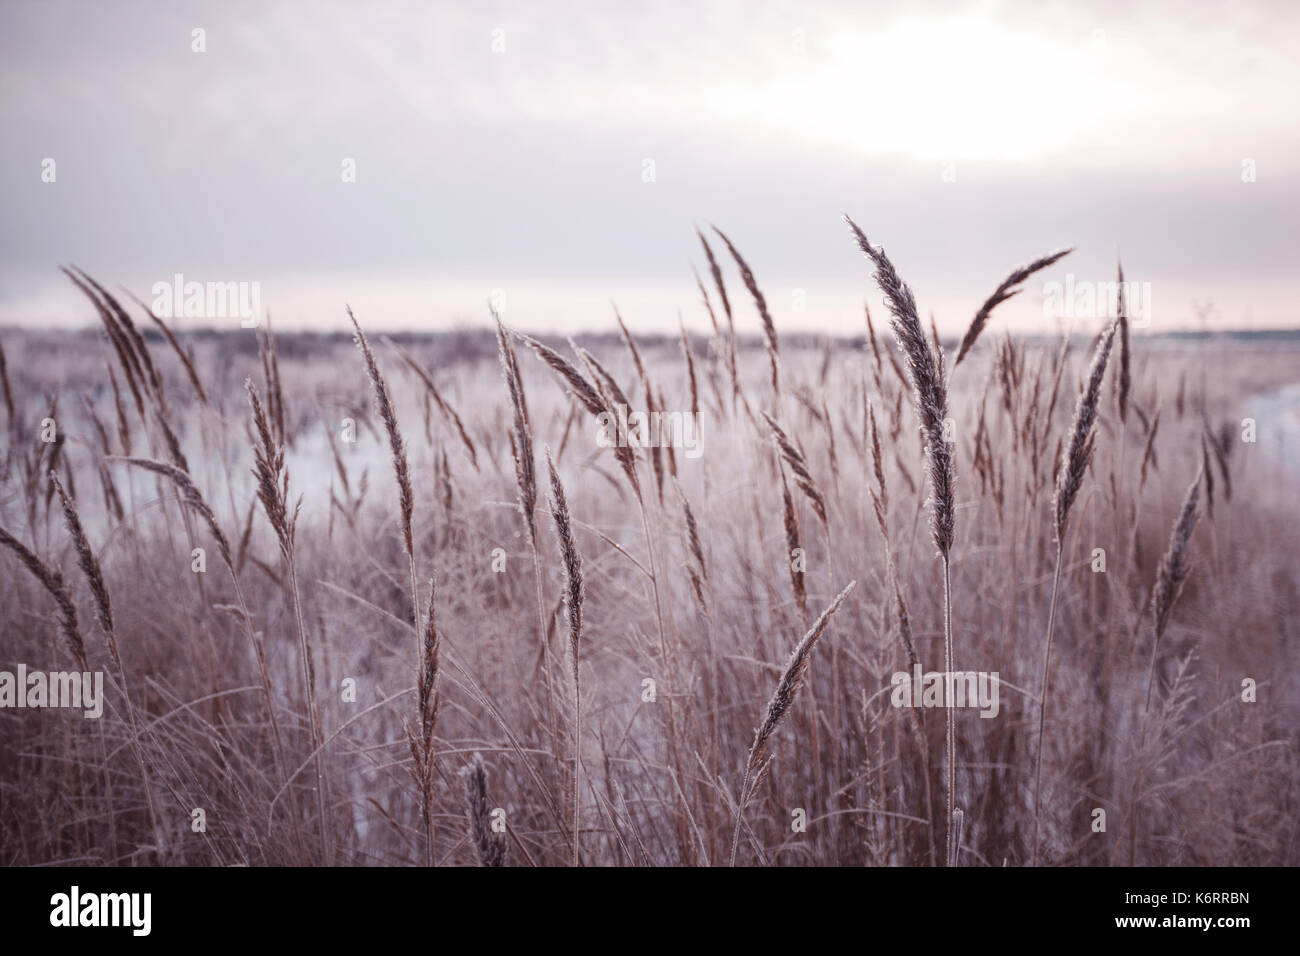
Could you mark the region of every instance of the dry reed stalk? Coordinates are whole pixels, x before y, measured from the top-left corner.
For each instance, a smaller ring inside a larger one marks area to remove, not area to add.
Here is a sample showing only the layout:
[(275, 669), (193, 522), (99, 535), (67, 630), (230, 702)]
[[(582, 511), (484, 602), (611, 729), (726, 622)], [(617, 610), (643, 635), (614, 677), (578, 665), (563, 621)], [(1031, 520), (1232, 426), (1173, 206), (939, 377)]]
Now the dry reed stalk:
[[(437, 639), (432, 620), (422, 626), (417, 585), (417, 562), (414, 550), (413, 519), (414, 500), (405, 440), (401, 434), (386, 380), (379, 368), (366, 338), (349, 306), (347, 313), (354, 328), (354, 341), (362, 356), (367, 376), (372, 386), (376, 412), (385, 428), (398, 489), (403, 542), (408, 559), (410, 594), (417, 647), (416, 661), (419, 678), (422, 682), (427, 674), (429, 641)], [(421, 696), (421, 729), (422, 761), (416, 764), (420, 775), (417, 781), (426, 828), (426, 860), (431, 867), (435, 864), (434, 827), (432, 816), (432, 722), (425, 724), (425, 699)], [(433, 612), (433, 585), (431, 581), (429, 600), (429, 614)], [(435, 647), (433, 665), (435, 678), (437, 664)], [(436, 719), (436, 699), (433, 704)]]
[(1206, 495), (1207, 513), (1212, 522), (1214, 518), (1214, 480), (1211, 468), (1210, 453), (1206, 439), (1202, 436), (1201, 442), (1202, 458), (1202, 466), (1201, 471), (1205, 478), (1206, 486)]
[(1122, 423), (1126, 423), (1126, 418), (1131, 388), (1131, 360), (1129, 336), (1129, 324), (1126, 312), (1125, 283), (1122, 264), (1117, 261), (1117, 277), (1118, 297), (1117, 301), (1119, 333), (1119, 373), (1117, 379), (1117, 397), (1119, 416)]
[(948, 867), (956, 867), (960, 865), (960, 850), (962, 837), (962, 833), (964, 828), (964, 812), (960, 809), (955, 809), (954, 814), (954, 819), (955, 835), (949, 850), (949, 856), (947, 862)]
[(874, 368), (874, 378), (878, 392), (881, 388), (882, 358), (868, 303), (864, 302), (864, 310), (866, 326), (866, 341), (870, 348), (872, 353)]
[[(1147, 680), (1140, 747), (1145, 747), (1150, 713), (1150, 704), (1159, 644), (1167, 627), (1172, 611), (1190, 571), (1188, 557), (1192, 535), (1197, 523), (1201, 480), (1205, 473), (1203, 465), (1186, 491), (1178, 516), (1173, 525), (1167, 547), (1158, 566), (1156, 579), (1152, 594), (1153, 616), (1153, 640)], [(1135, 865), (1137, 836), (1139, 826), (1142, 767), (1134, 777), (1130, 825), (1129, 866)]]
[(996, 307), (1021, 291), (1020, 286), (1033, 274), (1050, 266), (1073, 251), (1073, 247), (1052, 252), (1017, 268), (1001, 283), (976, 314), (962, 340), (953, 364), (954, 369), (959, 365), (982, 332), (991, 314)]
[(535, 516), (537, 493), (532, 431), (523, 384), (514, 347), (498, 314), (492, 309), (496, 330), (498, 358), (507, 388), (512, 415), (510, 442), (516, 477), (518, 508), (526, 529), (533, 561), (538, 637), (547, 686), (548, 729), (551, 735), (553, 749), (558, 750), (558, 730), (555, 715), (553, 678), (551, 672), (542, 584), (541, 563)]
[(735, 866), (744, 810), (750, 796), (757, 787), (770, 761), (768, 746), (774, 733), (788, 713), (802, 685), (810, 660), (812, 650), (843, 601), (856, 584), (856, 580), (850, 582), (834, 599), (807, 631), (791, 653), (766, 710), (764, 719), (757, 729), (746, 762), (744, 775), (735, 810), (736, 820), (734, 828), (729, 865)]
[[(624, 340), (631, 354), (636, 372), (645, 396), (647, 419), (653, 419), (657, 411), (656, 394), (644, 365), (638, 348), (629, 330), (615, 307), (615, 317)], [(662, 506), (664, 478), (663, 461), (659, 444), (653, 442), (647, 449), (656, 485), (656, 491), (659, 502)]]
[(11, 386), (7, 368), (5, 353), (2, 345), (0, 345), (0, 391), (2, 391), (7, 414), (7, 425), (11, 430), (15, 425), (15, 410)]
[(511, 435), (513, 460), (516, 474), (518, 507), (531, 545), (535, 551), (537, 544), (535, 512), (537, 494), (535, 468), (531, 429), (525, 395), (515, 352), (500, 318), (494, 312), (499, 360), (507, 387), (513, 419)]
[(1155, 453), (1155, 444), (1160, 418), (1160, 409), (1157, 408), (1147, 430), (1147, 434), (1140, 466), (1139, 486), (1138, 490), (1139, 494), (1144, 487), (1148, 472), (1148, 466), (1155, 466), (1157, 461)]
[(81, 671), (89, 671), (84, 640), (80, 630), (76, 608), (70, 597), (61, 571), (45, 564), (30, 550), (5, 528), (0, 525), (0, 545), (12, 550), (21, 562), (53, 598), (59, 611), (58, 627)]
[[(215, 515), (188, 473), (170, 464), (139, 458), (122, 458), (125, 463), (167, 478), (175, 485), (183, 505), (194, 511), (202, 520), (217, 543), (219, 555), (231, 578), (243, 626), (259, 672), (264, 702), (272, 730), (273, 755), (280, 784), (287, 787), (289, 782), (284, 757), (283, 737), (276, 710), (273, 690), (263, 643), (252, 625), (252, 617), (238, 573), (238, 564), (234, 559), (228, 540), (217, 523)], [(288, 793), (295, 835), (303, 860), (307, 858), (299, 821), (296, 797), (290, 787)], [(240, 549), (244, 553), (251, 530), (254, 507), (251, 503)]]
[(269, 313), (265, 322), (256, 328), (255, 336), (263, 369), (264, 381), (266, 389), (266, 403), (273, 434), (278, 444), (284, 445), (287, 440), (285, 425), (285, 409), (282, 386), (279, 371), (277, 345)]
[(108, 336), (110, 344), (124, 374), (138, 414), (141, 421), (145, 421), (144, 403), (137, 378), (143, 376), (138, 360), (125, 335), (92, 287), (75, 272), (68, 268), (61, 266), (61, 270), (92, 303)]
[(765, 412), (761, 412), (762, 417), (769, 426), (781, 457), (794, 473), (796, 485), (809, 501), (813, 509), (824, 528), (829, 528), (827, 511), (824, 499), (809, 469), (804, 455), (793, 443), (772, 417)]
[[(386, 431), (399, 494), (399, 505), (404, 549), (412, 564), (412, 573), (414, 578), (414, 544), (412, 527), (414, 502), (405, 442), (400, 432), (387, 383), (375, 360), (372, 350), (354, 315), (349, 307), (346, 312), (354, 328), (354, 341), (362, 356), (367, 376), (373, 388), (375, 409)], [(419, 635), (418, 599), (413, 584), (412, 597), (417, 629)]]
[(115, 318), (137, 360), (137, 367), (142, 371), (142, 379), (149, 387), (158, 402), (163, 402), (163, 380), (160, 372), (153, 361), (143, 336), (119, 301), (101, 285), (81, 269), (77, 269), (82, 278), (94, 288), (107, 308)]
[(1070, 511), (1081, 487), (1093, 454), (1094, 438), (1093, 428), (1098, 410), (1101, 386), (1118, 324), (1117, 318), (1104, 331), (1097, 344), (1085, 384), (1076, 407), (1069, 435), (1069, 443), (1060, 460), (1053, 501), (1055, 538), (1057, 547), (1048, 625), (1044, 649), (1035, 765), (1034, 812), (1031, 865), (1037, 866), (1040, 811), (1042, 750), (1048, 692), (1049, 671), (1065, 538)]
[[(1167, 548), (1158, 567), (1153, 597), (1154, 629), (1155, 638), (1153, 642), (1151, 674), (1153, 672), (1157, 646), (1167, 627), (1170, 615), (1190, 571), (1190, 566), (1187, 559), (1192, 534), (1197, 523), (1200, 486), (1204, 473), (1202, 468), (1189, 486), (1171, 533)], [(1150, 675), (1148, 679), (1146, 708), (1149, 709), (1152, 681)]]
[[(863, 231), (846, 215), (846, 221), (860, 249), (874, 265), (875, 278), (890, 310), (892, 331), (905, 360), (925, 452), (925, 464), (930, 486), (931, 535), (943, 561), (943, 597), (946, 688), (951, 688), (954, 667), (950, 554), (955, 528), (955, 461), (944, 432), (947, 409), (947, 389), (941, 370), (941, 359), (932, 352), (919, 318), (912, 292), (899, 276), (883, 249), (873, 247)], [(946, 761), (947, 767), (946, 837), (950, 853), (954, 834), (956, 742), (955, 710), (947, 705)], [(945, 693), (945, 701), (950, 702), (953, 695)]]
[(713, 308), (712, 303), (695, 266), (691, 263), (691, 271), (697, 287), (702, 297), (702, 301), (708, 314), (715, 339), (722, 339), (722, 332), (719, 326), (716, 314)]
[(697, 379), (693, 353), (684, 323), (679, 314), (679, 322), (682, 352), (686, 363), (688, 384), (690, 400), (689, 407), (691, 414), (698, 419), (699, 413), (699, 397)]
[(60, 500), (66, 528), (73, 542), (80, 568), (90, 588), (96, 613), (96, 620), (105, 636), (118, 681), (122, 691), (132, 739), (132, 748), (141, 776), (151, 826), (154, 832), (156, 851), (159, 861), (163, 859), (166, 851), (153, 800), (151, 781), (144, 755), (139, 726), (117, 640), (110, 598), (99, 562), (89, 544), (75, 506), (55, 473), (50, 472), (49, 478)]
[(739, 376), (736, 335), (733, 314), (722, 273), (713, 251), (702, 232), (697, 227), (696, 234), (704, 250), (712, 278), (719, 295), (727, 322), (727, 342), (726, 363), (733, 390), (733, 412), (735, 400), (743, 398)]
[(168, 325), (154, 312), (152, 308), (132, 293), (126, 292), (130, 297), (140, 306), (159, 329), (181, 363), (188, 379), (201, 403), (206, 406), (209, 402), (201, 381), (190, 354), (186, 352)]
[(470, 827), (470, 834), (480, 866), (492, 868), (503, 866), (505, 861), (505, 843), (494, 837), (488, 805), (486, 771), (480, 754), (476, 751), (464, 772), (465, 784), (466, 816)]
[(132, 451), (130, 425), (122, 399), (119, 385), (112, 367), (105, 357), (105, 369), (108, 375), (113, 396), (118, 438), (123, 454), (130, 455)]
[(783, 505), (783, 525), (785, 533), (786, 549), (785, 563), (788, 565), (793, 594), (801, 613), (801, 618), (806, 624), (807, 612), (807, 595), (804, 579), (804, 572), (797, 570), (794, 561), (794, 555), (802, 549), (797, 515), (785, 476), (785, 469), (778, 461), (778, 469), (781, 481)]
[(777, 333), (764, 296), (751, 269), (728, 237), (713, 225), (713, 230), (723, 241), (736, 263), (744, 283), (753, 298), (761, 320), (764, 335), (765, 349), (769, 360), (773, 392), (778, 402), (780, 397), (780, 355)]
[[(663, 673), (662, 682), (667, 703), (668, 733), (666, 741), (671, 772), (680, 778), (680, 768), (677, 753), (676, 709), (669, 686), (675, 670), (668, 640), (664, 617), (655, 546), (636, 468), (636, 461), (631, 437), (623, 428), (620, 417), (615, 413), (618, 406), (631, 407), (625, 394), (614, 378), (591, 353), (571, 342), (571, 345), (595, 381), (606, 414), (612, 416), (612, 422), (618, 422), (614, 451), (635, 494), (646, 545)], [(686, 846), (686, 838), (679, 824), (679, 843)]]
[(550, 502), (559, 547), (564, 578), (564, 602), (567, 613), (568, 642), (574, 693), (573, 760), (573, 841), (572, 864), (577, 867), (580, 862), (580, 830), (581, 712), (580, 657), (584, 587), (581, 557), (575, 542), (564, 488), (548, 450), (546, 455), (551, 489)]
[(314, 670), (301, 601), (301, 591), (298, 583), (295, 536), (301, 498), (291, 514), (287, 507), (288, 474), (284, 464), (284, 448), (273, 439), (265, 408), (251, 379), (245, 379), (245, 388), (249, 396), (255, 434), (254, 474), (257, 480), (257, 495), (276, 535), (281, 555), (288, 569), (288, 590), (292, 605), (307, 707), (316, 784), (315, 788), (322, 858), (326, 866), (332, 865), (332, 845), (329, 835), (323, 752), (325, 745), (316, 698)]
[(559, 354), (542, 343), (521, 333), (514, 332), (515, 337), (526, 344), (541, 360), (560, 376), (566, 391), (578, 401), (589, 413), (598, 418), (607, 411), (604, 400), (596, 388), (584, 376)]
[(1204, 434), (1218, 467), (1224, 487), (1224, 501), (1232, 501), (1232, 486), (1231, 475), (1228, 464), (1226, 450), (1230, 448), (1231, 434), (1231, 425), (1228, 436), (1222, 439), (1217, 438), (1211, 433), (1208, 421), (1204, 421)]
[[(74, 266), (62, 270), (92, 302), (101, 318), (113, 346), (129, 378), (135, 377), (147, 393), (156, 394), (161, 385), (161, 380), (138, 331), (117, 302), (102, 286), (82, 270)], [(138, 409), (143, 417), (143, 407)]]
[(460, 416), (444, 397), (433, 381), (432, 377), (412, 355), (386, 336), (384, 340), (416, 375), (424, 386), (445, 419), (455, 428), (460, 439), (469, 454), (474, 469), (478, 471), (479, 467), (476, 448), (466, 429)]
[(602, 423), (606, 428), (613, 427), (616, 433), (614, 437), (614, 453), (630, 484), (639, 503), (644, 508), (640, 483), (636, 468), (636, 459), (632, 437), (624, 425), (624, 418), (618, 414), (619, 405), (630, 411), (631, 404), (626, 395), (613, 377), (589, 351), (571, 343), (579, 358), (587, 368), (595, 383), (605, 418)]
[(423, 629), (417, 683), (418, 732), (407, 723), (406, 729), (413, 766), (412, 773), (420, 797), (422, 818), (425, 830), (426, 862), (429, 867), (436, 866), (434, 803), (434, 774), (435, 764), (434, 737), (441, 701), (438, 682), (441, 637), (436, 625), (436, 581), (431, 578)]
[(1070, 345), (1070, 335), (1063, 335), (1061, 345), (1056, 355), (1054, 363), (1052, 386), (1044, 415), (1044, 426), (1040, 443), (1046, 445), (1050, 433), (1057, 400)]
[(683, 515), (687, 533), (687, 549), (694, 563), (687, 563), (687, 570), (693, 593), (701, 610), (707, 617), (710, 613), (710, 606), (703, 590), (709, 579), (708, 570), (699, 533), (698, 525), (693, 511), (679, 483), (674, 480), (674, 486), (682, 503)]

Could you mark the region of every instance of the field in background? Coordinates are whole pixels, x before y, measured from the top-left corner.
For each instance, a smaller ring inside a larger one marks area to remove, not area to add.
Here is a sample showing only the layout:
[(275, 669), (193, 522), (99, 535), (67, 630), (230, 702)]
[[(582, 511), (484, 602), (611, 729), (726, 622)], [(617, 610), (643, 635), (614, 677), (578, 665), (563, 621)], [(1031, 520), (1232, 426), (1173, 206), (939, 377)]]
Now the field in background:
[[(114, 317), (115, 335), (0, 331), (8, 384), (0, 523), (69, 594), (91, 669), (105, 671), (109, 702), (100, 721), (59, 710), (0, 710), (0, 863), (237, 864), (566, 864), (576, 849), (582, 864), (726, 864), (749, 752), (794, 647), (836, 595), (856, 581), (813, 650), (804, 685), (768, 744), (772, 762), (747, 799), (736, 860), (742, 864), (941, 865), (944, 851), (944, 711), (892, 707), (890, 675), (908, 668), (907, 634), (924, 670), (943, 670), (942, 575), (927, 525), (922, 447), (892, 341), (782, 342), (778, 394), (764, 349), (741, 342), (732, 386), (727, 331), (676, 341), (581, 340), (636, 409), (700, 410), (702, 455), (637, 448), (627, 460), (598, 445), (596, 420), (522, 340), (515, 342), (534, 454), (538, 568), (519, 506), (512, 407), (491, 333), (389, 341), (369, 336), (409, 458), (417, 616), (388, 433), (359, 352), (345, 337), (224, 335), (191, 338), (176, 322), (177, 351), (135, 310), (136, 338)], [(1113, 369), (1103, 383), (1094, 458), (1073, 513), (1064, 556), (1042, 764), (1041, 860), (1052, 865), (1297, 863), (1300, 565), (1295, 556), (1295, 407), (1287, 404), (1300, 352), (1292, 338), (1180, 340), (1133, 335), (1131, 405), (1120, 421)], [(1037, 704), (1053, 568), (1052, 485), (1092, 342), (1016, 341), (994, 326), (948, 376), (957, 480), (952, 572), (954, 667), (1000, 674), (999, 713), (957, 712), (955, 803), (962, 812), (961, 865), (1023, 865), (1031, 859)], [(0, 670), (79, 670), (56, 599), (12, 550), (0, 551)], [(1213, 483), (1189, 548), (1190, 575), (1156, 652), (1150, 713), (1144, 702), (1153, 646), (1151, 592), (1186, 490), (1204, 464)], [(563, 485), (583, 579), (579, 712), (574, 714), (564, 562), (548, 498), (547, 449)], [(291, 546), (283, 549), (256, 493), (254, 446), (284, 451)], [(118, 667), (101, 611), (48, 474), (67, 488), (107, 587)], [(438, 659), (434, 673), (417, 629), (434, 576)], [(175, 479), (125, 462), (129, 456), (183, 467), (212, 522)], [(784, 462), (764, 412), (788, 435), (806, 475)], [(267, 406), (267, 436), (254, 427), (245, 378)], [(439, 701), (427, 751), (420, 685)], [(881, 449), (878, 478), (870, 434), (874, 415)], [(806, 555), (806, 571), (791, 573), (791, 547)], [(1242, 441), (1246, 416), (1255, 416), (1258, 441)], [(568, 343), (548, 343), (586, 374)]]

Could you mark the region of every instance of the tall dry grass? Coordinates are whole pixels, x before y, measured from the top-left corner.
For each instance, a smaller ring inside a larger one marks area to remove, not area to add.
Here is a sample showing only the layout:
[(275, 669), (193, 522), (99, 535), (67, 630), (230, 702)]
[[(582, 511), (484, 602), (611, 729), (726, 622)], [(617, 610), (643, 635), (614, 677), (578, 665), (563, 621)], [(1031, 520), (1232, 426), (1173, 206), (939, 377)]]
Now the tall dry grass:
[[(338, 335), (204, 335), (125, 304), (83, 271), (67, 270), (100, 327), (96, 334), (0, 331), (0, 382), (6, 414), (0, 488), (0, 668), (107, 670), (108, 699), (99, 722), (55, 710), (0, 708), (0, 848), (6, 863), (562, 865), (1296, 863), (1299, 571), (1284, 529), (1294, 518), (1290, 469), (1259, 391), (1291, 383), (1296, 350), (1218, 342), (1210, 348), (1155, 338), (1103, 314), (1072, 337), (1039, 341), (996, 328), (997, 307), (1065, 253), (1052, 253), (1014, 271), (983, 304), (953, 359), (890, 259), (852, 227), (876, 281), (861, 338), (830, 343), (783, 333), (738, 245), (718, 231), (729, 261), (700, 234), (699, 300), (670, 337), (641, 336), (621, 322), (577, 342), (521, 335), (500, 315), (495, 335), (374, 338), (343, 314)], [(890, 706), (894, 673), (997, 670), (1002, 681), (998, 716)], [(704, 454), (657, 447), (600, 426), (616, 410), (700, 413)], [(870, 308), (887, 308), (893, 341), (877, 337)], [(1260, 442), (1242, 441), (1241, 419), (1259, 415)]]

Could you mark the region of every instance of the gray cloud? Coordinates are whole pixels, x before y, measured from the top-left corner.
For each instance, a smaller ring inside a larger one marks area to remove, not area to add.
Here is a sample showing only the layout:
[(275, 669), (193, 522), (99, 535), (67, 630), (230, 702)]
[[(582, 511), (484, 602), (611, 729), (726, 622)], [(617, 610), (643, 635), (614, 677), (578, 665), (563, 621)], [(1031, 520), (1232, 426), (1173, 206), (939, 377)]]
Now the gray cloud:
[[(487, 5), (111, 4), (7, 5), (0, 14), (4, 136), (0, 158), (6, 228), (0, 239), (0, 321), (86, 318), (54, 267), (71, 260), (111, 280), (147, 284), (177, 272), (212, 278), (284, 279), (272, 308), (298, 322), (314, 322), (329, 302), (307, 294), (313, 277), (327, 277), (330, 296), (349, 287), (415, 290), (408, 308), (389, 296), (377, 324), (479, 317), (486, 290), (547, 284), (549, 304), (522, 295), (520, 322), (590, 323), (608, 318), (607, 298), (631, 296), (630, 319), (667, 328), (694, 300), (686, 263), (697, 254), (691, 226), (714, 221), (733, 235), (778, 303), (796, 285), (827, 306), (825, 324), (854, 324), (867, 277), (837, 218), (851, 211), (949, 323), (1014, 264), (1051, 246), (1078, 244), (1071, 269), (1095, 279), (1108, 276), (1117, 243), (1135, 275), (1151, 277), (1169, 303), (1214, 295), (1226, 321), (1291, 322), (1298, 231), (1294, 110), (1287, 103), (1300, 78), (1284, 41), (1295, 34), (1296, 14), (1283, 5), (1237, 4), (1229, 15), (1180, 6), (978, 4), (897, 10), (894, 6), (682, 4), (599, 11), (584, 5)], [(40, 182), (40, 161), (56, 158), (58, 183)], [(191, 28), (206, 29), (207, 53), (190, 52)], [(356, 158), (357, 183), (340, 182), (343, 158)], [(1242, 183), (1244, 160), (1257, 164), (1258, 182)], [(504, 30), (505, 53), (492, 53), (493, 30)], [(642, 182), (644, 159), (654, 159), (656, 182)]]

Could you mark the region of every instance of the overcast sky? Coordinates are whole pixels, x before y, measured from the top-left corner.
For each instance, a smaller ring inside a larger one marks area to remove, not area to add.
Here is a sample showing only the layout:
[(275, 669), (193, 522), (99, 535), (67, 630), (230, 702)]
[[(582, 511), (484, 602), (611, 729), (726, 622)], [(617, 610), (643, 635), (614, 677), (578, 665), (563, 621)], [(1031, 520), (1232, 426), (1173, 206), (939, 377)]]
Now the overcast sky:
[[(1213, 300), (1217, 324), (1294, 325), (1300, 296), (1299, 5), (1281, 2), (1187, 3), (542, 3), (60, 2), (0, 4), (0, 322), (79, 323), (94, 319), (56, 267), (68, 261), (146, 298), (157, 280), (255, 281), (278, 324), (343, 329), (345, 301), (372, 327), (435, 327), (487, 321), (487, 296), (503, 289), (509, 323), (532, 329), (607, 326), (613, 300), (634, 329), (706, 324), (689, 268), (702, 262), (693, 224), (718, 224), (747, 256), (781, 327), (858, 333), (870, 276), (837, 217), (846, 211), (888, 251), (924, 309), (955, 333), (1012, 266), (1058, 246), (1079, 247), (1042, 280), (1106, 281), (1119, 248), (1130, 280), (1150, 283), (1153, 331), (1197, 325), (1192, 302)], [(998, 320), (1027, 329), (1044, 321), (1038, 280)], [(747, 296), (733, 295), (741, 328), (759, 328)], [(43, 182), (44, 160), (55, 159), (55, 182)], [(195, 28), (203, 29), (206, 52), (193, 52)], [(355, 161), (356, 182), (343, 181), (347, 159)]]

